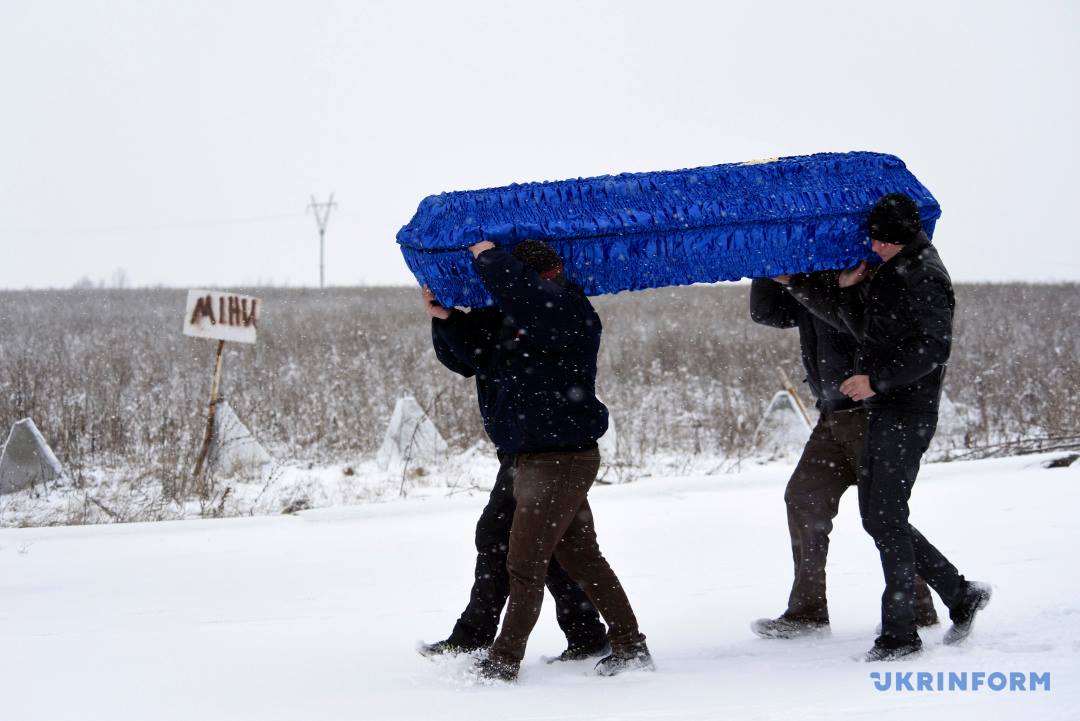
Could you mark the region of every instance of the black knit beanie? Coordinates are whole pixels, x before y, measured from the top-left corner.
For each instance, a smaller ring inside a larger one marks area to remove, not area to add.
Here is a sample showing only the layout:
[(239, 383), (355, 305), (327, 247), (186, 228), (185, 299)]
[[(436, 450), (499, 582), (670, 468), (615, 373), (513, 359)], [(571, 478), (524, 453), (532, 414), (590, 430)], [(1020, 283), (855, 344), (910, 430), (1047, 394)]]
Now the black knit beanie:
[(512, 255), (524, 265), (545, 277), (556, 275), (562, 270), (562, 260), (553, 248), (545, 242), (538, 240), (525, 240), (513, 248)]
[(918, 206), (910, 197), (901, 193), (893, 193), (884, 196), (875, 204), (869, 215), (868, 230), (871, 239), (893, 244), (904, 245), (914, 240), (922, 230)]

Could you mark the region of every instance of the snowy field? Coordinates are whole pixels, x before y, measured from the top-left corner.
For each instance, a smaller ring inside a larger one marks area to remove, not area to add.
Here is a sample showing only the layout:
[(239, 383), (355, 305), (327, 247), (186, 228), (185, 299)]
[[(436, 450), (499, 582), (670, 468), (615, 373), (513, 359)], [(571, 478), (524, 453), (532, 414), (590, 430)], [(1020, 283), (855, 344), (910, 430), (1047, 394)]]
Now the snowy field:
[[(791, 467), (758, 465), (737, 474), (707, 477), (657, 477), (594, 489), (592, 496), (602, 547), (626, 585), (657, 662), (657, 673), (604, 678), (588, 675), (592, 664), (545, 665), (539, 657), (563, 650), (549, 600), (532, 639), (517, 686), (482, 687), (467, 681), (464, 658), (434, 664), (415, 653), (416, 641), (444, 638), (466, 599), (473, 561), (472, 529), (485, 497), (483, 493), (314, 510), (294, 516), (118, 525), (0, 530), (0, 719), (125, 719), (769, 719), (1074, 719), (1080, 717), (1080, 579), (1076, 571), (1080, 466), (1046, 470), (1047, 455), (926, 466), (915, 491), (913, 520), (970, 578), (993, 582), (996, 594), (965, 647), (941, 647), (942, 626), (923, 634), (926, 650), (917, 660), (882, 667), (852, 660), (872, 642), (881, 583), (876, 553), (858, 523), (854, 490), (845, 497), (833, 539), (829, 570), (833, 636), (824, 640), (788, 642), (757, 640), (747, 629), (751, 619), (782, 612), (792, 574), (781, 492)], [(870, 676), (874, 671), (1050, 673), (1049, 691), (877, 691)]]

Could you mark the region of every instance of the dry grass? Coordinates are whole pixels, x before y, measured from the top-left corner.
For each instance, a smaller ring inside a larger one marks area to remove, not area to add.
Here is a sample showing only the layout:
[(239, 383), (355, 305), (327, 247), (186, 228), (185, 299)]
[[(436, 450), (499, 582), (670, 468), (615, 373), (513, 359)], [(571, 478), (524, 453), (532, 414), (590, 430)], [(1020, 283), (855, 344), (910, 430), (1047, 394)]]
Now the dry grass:
[[(20, 417), (31, 415), (77, 480), (84, 468), (110, 466), (137, 469), (138, 476), (162, 478), (171, 494), (182, 497), (202, 429), (214, 344), (180, 335), (184, 290), (69, 290), (0, 292), (0, 424), (5, 428)], [(444, 370), (434, 358), (425, 315), (413, 288), (326, 289), (247, 289), (265, 300), (258, 345), (229, 345), (225, 361), (223, 391), (240, 416), (277, 456), (319, 462), (342, 462), (377, 449), (396, 398), (408, 391), (427, 407), (453, 448), (464, 448), (483, 438), (471, 383)], [(595, 299), (606, 326), (598, 387), (619, 423), (621, 455), (635, 465), (657, 454), (715, 453), (737, 458), (747, 453), (757, 418), (777, 386), (776, 367), (801, 379), (796, 334), (757, 326), (747, 318), (747, 286), (722, 285), (642, 292)], [(1036, 434), (1077, 434), (1080, 416), (1075, 410), (1080, 388), (1080, 286), (1076, 285), (959, 285), (956, 342), (946, 391), (954, 401), (972, 410), (967, 435), (957, 445), (975, 446)]]

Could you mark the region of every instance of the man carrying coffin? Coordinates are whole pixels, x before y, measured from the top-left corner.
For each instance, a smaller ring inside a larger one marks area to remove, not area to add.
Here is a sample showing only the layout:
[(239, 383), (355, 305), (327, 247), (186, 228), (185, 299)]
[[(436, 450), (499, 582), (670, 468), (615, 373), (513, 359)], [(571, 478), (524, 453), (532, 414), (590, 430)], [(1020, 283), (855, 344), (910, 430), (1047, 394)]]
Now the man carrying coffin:
[[(763, 638), (788, 639), (829, 633), (830, 621), (826, 592), (826, 563), (833, 520), (838, 513), (840, 500), (847, 489), (857, 483), (859, 462), (863, 452), (866, 412), (862, 404), (847, 397), (840, 389), (840, 384), (854, 373), (857, 342), (850, 332), (836, 328), (805, 309), (778, 281), (762, 278), (751, 281), (750, 315), (756, 323), (778, 328), (798, 328), (806, 381), (816, 401), (819, 418), (788, 483), (784, 494), (795, 575), (785, 612), (777, 618), (758, 619), (750, 626), (754, 632)], [(919, 627), (932, 627), (939, 622), (926, 581), (916, 576), (915, 620)], [(820, 277), (819, 281), (835, 286), (835, 278)]]
[[(564, 277), (560, 257), (546, 243), (525, 240), (509, 253), (486, 241), (471, 246), (475, 269), (494, 300), (494, 307), (466, 312), (442, 308), (427, 290), (425, 294), (437, 356), (450, 370), (476, 378), (478, 400), (486, 431), (498, 449), (514, 502), (503, 506), (511, 518), (505, 552), (507, 580), (496, 593), (489, 593), (485, 618), (497, 620), (503, 600), (509, 598), (501, 632), (474, 670), (483, 678), (516, 680), (529, 635), (539, 615), (545, 580), (552, 589), (552, 573), (564, 568), (608, 623), (609, 654), (596, 665), (597, 674), (609, 675), (632, 669), (652, 669), (651, 657), (623, 588), (599, 549), (587, 495), (600, 465), (597, 441), (607, 428), (607, 410), (595, 395), (596, 363), (601, 333), (601, 321), (583, 291)], [(600, 637), (587, 635), (580, 651), (570, 639), (571, 657), (586, 657), (599, 651)], [(482, 586), (484, 573), (497, 574), (497, 552), (477, 561), (477, 583)], [(594, 634), (599, 624), (579, 600), (578, 606), (587, 634)], [(576, 592), (557, 580), (566, 605)]]
[(791, 293), (817, 315), (854, 334), (859, 341), (854, 373), (839, 386), (849, 399), (863, 403), (867, 410), (867, 430), (858, 483), (861, 518), (879, 551), (885, 580), (881, 631), (865, 660), (892, 661), (918, 652), (921, 648), (914, 608), (915, 577), (922, 576), (948, 606), (953, 624), (942, 641), (948, 645), (959, 643), (970, 633), (977, 613), (988, 604), (992, 593), (989, 585), (967, 581), (950, 561), (910, 524), (908, 503), (921, 461), (936, 430), (941, 389), (951, 349), (954, 299), (951, 281), (934, 245), (922, 229), (918, 206), (905, 194), (889, 194), (880, 199), (870, 213), (868, 228), (873, 250), (883, 261), (867, 282), (865, 266), (840, 274), (835, 289), (812, 282), (791, 284)]

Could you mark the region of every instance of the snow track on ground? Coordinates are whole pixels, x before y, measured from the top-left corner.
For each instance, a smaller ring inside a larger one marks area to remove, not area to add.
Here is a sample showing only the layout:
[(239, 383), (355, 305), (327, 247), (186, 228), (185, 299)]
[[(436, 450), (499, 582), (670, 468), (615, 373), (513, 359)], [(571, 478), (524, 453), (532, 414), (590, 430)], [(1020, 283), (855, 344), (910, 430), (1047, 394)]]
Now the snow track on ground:
[[(547, 599), (516, 687), (487, 687), (470, 682), (465, 658), (432, 662), (416, 654), (415, 643), (445, 637), (467, 597), (473, 562), (472, 531), (485, 497), (435, 498), (305, 512), (298, 516), (102, 526), (0, 530), (0, 717), (12, 719), (482, 719), (797, 719), (1080, 718), (1080, 574), (1075, 573), (1080, 530), (1075, 517), (1080, 494), (1080, 468), (1043, 469), (1042, 456), (925, 466), (912, 502), (914, 523), (970, 577), (995, 584), (995, 597), (965, 647), (941, 647), (942, 626), (923, 634), (927, 650), (919, 659), (883, 667), (851, 660), (872, 642), (882, 581), (876, 551), (858, 523), (854, 490), (845, 495), (833, 537), (828, 573), (833, 636), (811, 641), (760, 641), (747, 630), (751, 619), (782, 612), (792, 574), (782, 496), (789, 466), (764, 466), (725, 476), (643, 479), (631, 485), (598, 487), (591, 494), (601, 546), (626, 586), (659, 669), (607, 679), (588, 675), (589, 663), (544, 665), (539, 657), (559, 652), (563, 645)], [(1050, 692), (884, 692), (875, 690), (869, 673), (877, 671), (1051, 672)]]

